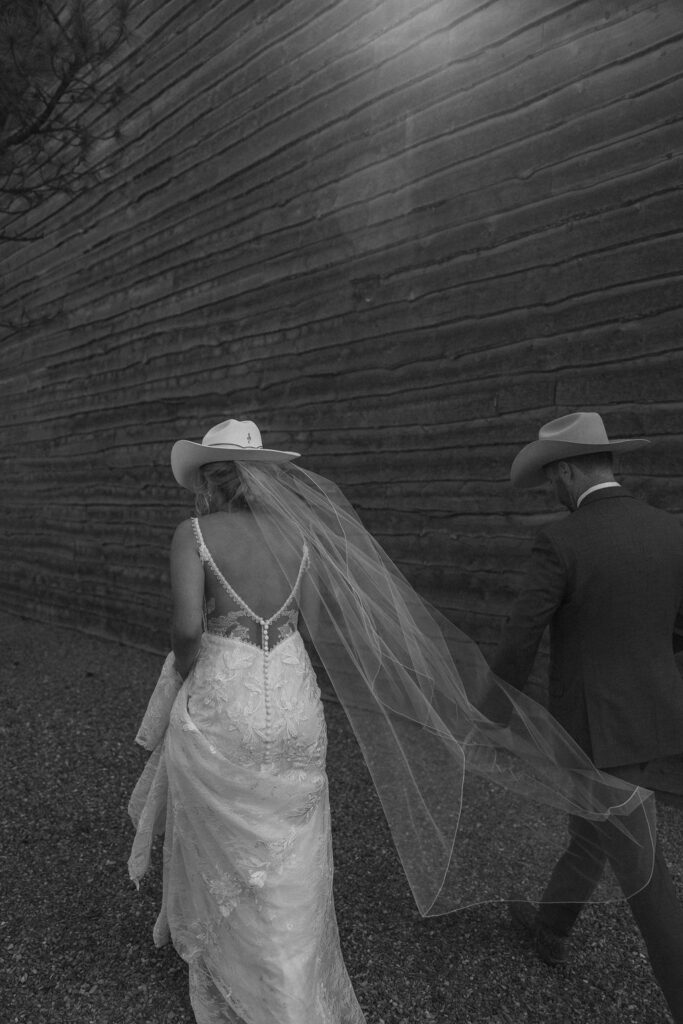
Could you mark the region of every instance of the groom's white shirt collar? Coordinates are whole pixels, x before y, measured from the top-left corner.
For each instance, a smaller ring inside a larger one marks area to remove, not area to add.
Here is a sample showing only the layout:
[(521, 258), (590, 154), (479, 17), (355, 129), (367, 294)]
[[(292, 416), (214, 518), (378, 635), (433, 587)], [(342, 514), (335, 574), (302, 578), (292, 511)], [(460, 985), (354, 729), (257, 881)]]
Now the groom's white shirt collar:
[(621, 485), (616, 482), (604, 482), (592, 486), (583, 492), (577, 499), (576, 508), (578, 509), (585, 498), (593, 492), (607, 488), (620, 487)]

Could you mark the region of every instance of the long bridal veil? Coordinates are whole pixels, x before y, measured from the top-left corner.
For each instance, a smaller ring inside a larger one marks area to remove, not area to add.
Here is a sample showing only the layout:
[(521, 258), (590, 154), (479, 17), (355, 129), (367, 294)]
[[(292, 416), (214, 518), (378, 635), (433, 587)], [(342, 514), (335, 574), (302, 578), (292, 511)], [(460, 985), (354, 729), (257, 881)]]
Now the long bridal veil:
[[(331, 481), (292, 464), (262, 466), (237, 462), (247, 499), (266, 543), (284, 571), (293, 560), (282, 555), (301, 551), (304, 539), (310, 549), (311, 571), (301, 597), (301, 614), (329, 679), (348, 717), (373, 780), (418, 909), (424, 916), (446, 913), (468, 905), (513, 897), (539, 900), (549, 874), (565, 844), (567, 813), (593, 820), (600, 829), (618, 830), (630, 838), (629, 869), (620, 884), (628, 896), (649, 882), (654, 856), (654, 799), (651, 794), (600, 771), (544, 708), (495, 677), (476, 644), (416, 593)], [(623, 894), (609, 871), (593, 897), (603, 901)], [(602, 860), (599, 841), (594, 855)]]

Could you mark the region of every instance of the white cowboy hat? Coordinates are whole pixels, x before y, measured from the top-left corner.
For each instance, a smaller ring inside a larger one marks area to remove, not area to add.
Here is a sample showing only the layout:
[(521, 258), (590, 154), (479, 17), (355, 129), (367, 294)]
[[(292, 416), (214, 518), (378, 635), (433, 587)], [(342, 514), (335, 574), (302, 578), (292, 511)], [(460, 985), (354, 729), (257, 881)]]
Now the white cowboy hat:
[(550, 463), (590, 453), (605, 452), (626, 452), (638, 449), (650, 444), (649, 440), (641, 438), (609, 441), (601, 415), (595, 412), (577, 412), (553, 420), (540, 428), (538, 439), (525, 446), (513, 460), (510, 476), (512, 484), (519, 488), (533, 488), (547, 483), (543, 468)]
[(212, 427), (204, 436), (201, 443), (184, 440), (177, 441), (173, 446), (171, 453), (171, 467), (176, 480), (181, 486), (191, 490), (195, 490), (197, 469), (201, 466), (211, 462), (232, 461), (283, 462), (298, 458), (300, 453), (281, 450), (263, 448), (260, 430), (253, 421), (229, 419)]

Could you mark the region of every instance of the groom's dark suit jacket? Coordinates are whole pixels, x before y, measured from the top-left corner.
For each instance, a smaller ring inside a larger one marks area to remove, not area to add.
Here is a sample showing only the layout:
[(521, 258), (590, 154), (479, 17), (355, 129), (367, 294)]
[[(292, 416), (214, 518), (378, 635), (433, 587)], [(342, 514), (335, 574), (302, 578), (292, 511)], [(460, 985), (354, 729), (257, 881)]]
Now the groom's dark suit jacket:
[(591, 492), (574, 513), (541, 529), (536, 537), (526, 579), (505, 626), (491, 666), (498, 676), (521, 690), (525, 686), (546, 624), (550, 626), (549, 710), (601, 768), (632, 764), (683, 753), (683, 682), (674, 659), (674, 650), (683, 647), (683, 528), (677, 519), (636, 499), (617, 487)]

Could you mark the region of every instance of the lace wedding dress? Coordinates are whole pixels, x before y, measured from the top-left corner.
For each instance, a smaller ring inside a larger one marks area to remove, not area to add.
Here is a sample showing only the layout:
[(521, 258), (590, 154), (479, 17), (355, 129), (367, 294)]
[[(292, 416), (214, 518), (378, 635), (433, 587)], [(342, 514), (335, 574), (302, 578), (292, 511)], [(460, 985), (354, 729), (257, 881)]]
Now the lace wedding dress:
[(267, 621), (255, 614), (224, 577), (208, 549), (196, 518), (193, 522), (199, 557), (205, 565), (208, 620), (196, 663), (182, 686), (169, 654), (136, 740), (153, 752), (131, 798), (130, 811), (137, 829), (129, 864), (130, 875), (137, 884), (147, 868), (153, 836), (165, 830), (163, 900), (153, 937), (158, 946), (170, 939), (188, 964), (191, 1002), (199, 1024), (365, 1024), (341, 955), (332, 891), (333, 872), (327, 779), (325, 771), (326, 733), (319, 688), (297, 627), (298, 592), (309, 561), (305, 545), (296, 583), (284, 604)]

